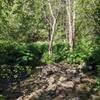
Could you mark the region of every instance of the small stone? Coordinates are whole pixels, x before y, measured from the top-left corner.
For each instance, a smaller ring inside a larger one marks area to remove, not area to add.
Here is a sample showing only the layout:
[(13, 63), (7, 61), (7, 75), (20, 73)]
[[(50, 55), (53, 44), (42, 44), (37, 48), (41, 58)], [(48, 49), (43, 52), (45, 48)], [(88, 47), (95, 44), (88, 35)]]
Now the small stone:
[(77, 77), (72, 79), (76, 84), (78, 84), (80, 83), (80, 77)]
[(53, 91), (56, 90), (57, 85), (55, 84), (50, 84), (47, 88), (46, 90), (48, 91), (53, 90)]
[(66, 78), (64, 77), (60, 77), (59, 80), (61, 82), (62, 82), (67, 80), (67, 76)]
[(99, 92), (98, 90), (97, 95), (100, 96), (100, 91)]
[(70, 100), (80, 100), (80, 98), (79, 97), (75, 97)]
[(40, 89), (35, 92), (32, 92), (31, 94), (27, 96), (23, 99), (21, 100), (37, 100), (43, 91), (44, 90)]
[(47, 80), (49, 84), (53, 84), (55, 81), (56, 80), (52, 77), (48, 78)]
[(59, 91), (64, 91), (66, 89), (63, 87), (59, 86), (56, 91), (58, 92)]
[(79, 76), (82, 78), (86, 78), (88, 76), (86, 75), (82, 72), (78, 74), (80, 75)]
[(70, 72), (74, 74), (77, 73), (76, 69), (72, 69), (74, 70), (70, 70), (72, 71)]
[(78, 69), (82, 70), (82, 69), (86, 68), (86, 63), (83, 63), (79, 65), (78, 68)]
[(95, 84), (97, 82), (93, 79), (87, 78), (82, 78), (81, 81), (83, 83), (90, 83)]
[(47, 85), (46, 85), (42, 87), (42, 89), (46, 89), (47, 87)]
[(89, 78), (82, 78), (81, 81), (83, 83), (88, 83), (89, 82), (90, 83), (89, 79), (90, 80)]
[(80, 84), (75, 87), (76, 89), (76, 91), (83, 91), (82, 86), (83, 88), (83, 84)]
[(15, 100), (23, 100), (23, 97), (20, 97)]
[(94, 68), (92, 66), (88, 66), (88, 69), (91, 70)]
[(68, 82), (61, 83), (61, 87), (62, 86), (66, 88), (73, 88), (74, 87), (74, 83), (72, 81), (68, 81)]
[(52, 100), (62, 100), (64, 98), (63, 95), (60, 95), (55, 98)]
[(69, 73), (72, 71), (69, 69), (67, 69), (66, 72)]
[(76, 88), (76, 92), (85, 92), (83, 91), (88, 92), (90, 91), (90, 87), (89, 87), (85, 84), (78, 84), (77, 86), (76, 84), (75, 90)]

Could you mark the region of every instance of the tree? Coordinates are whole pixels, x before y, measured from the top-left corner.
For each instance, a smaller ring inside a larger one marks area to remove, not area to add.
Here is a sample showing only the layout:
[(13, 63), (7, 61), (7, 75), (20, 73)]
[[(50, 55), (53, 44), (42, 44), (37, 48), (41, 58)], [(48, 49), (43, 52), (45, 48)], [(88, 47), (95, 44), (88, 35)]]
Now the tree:
[[(57, 21), (59, 13), (61, 6), (60, 1), (58, 0), (59, 1), (53, 0), (49, 1), (51, 0), (47, 0), (47, 3), (45, 0), (45, 4), (46, 8), (44, 7), (45, 9), (43, 11), (44, 16), (47, 23), (47, 27), (49, 27), (48, 31), (49, 29), (48, 33), (49, 39), (49, 46), (48, 51), (50, 55), (52, 52), (52, 48), (53, 44), (54, 34), (56, 30), (57, 26), (56, 28), (57, 22)], [(44, 5), (44, 3), (42, 0), (43, 4)]]
[(57, 20), (55, 16), (54, 15), (51, 5), (50, 0), (48, 0), (48, 4), (51, 15), (52, 19), (52, 23), (51, 28), (52, 31), (51, 32), (49, 44), (49, 54), (51, 54), (52, 50), (53, 41), (55, 29), (56, 24), (56, 20)]
[[(67, 21), (68, 25), (68, 28), (67, 26), (68, 32), (68, 39), (70, 50), (71, 52), (73, 49), (74, 44), (74, 40), (75, 36), (74, 38), (75, 34), (75, 0), (65, 0), (66, 4), (67, 18), (68, 23)], [(66, 32), (66, 34), (67, 34), (67, 33)]]

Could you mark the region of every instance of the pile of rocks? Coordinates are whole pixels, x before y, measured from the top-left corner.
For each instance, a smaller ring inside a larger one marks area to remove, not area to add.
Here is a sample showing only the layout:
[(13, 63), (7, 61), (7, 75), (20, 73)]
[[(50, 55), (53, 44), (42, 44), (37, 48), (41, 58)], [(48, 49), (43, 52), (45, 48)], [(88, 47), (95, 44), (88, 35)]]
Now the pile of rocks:
[(51, 65), (44, 66), (36, 67), (41, 70), (37, 76), (34, 80), (34, 84), (36, 84), (36, 88), (33, 91), (33, 92), (27, 95), (19, 97), (17, 100), (99, 100), (100, 98), (99, 96), (95, 97), (91, 94), (91, 86), (95, 85), (95, 79), (91, 78), (90, 76), (85, 73), (83, 73), (83, 68), (84, 70), (85, 66), (84, 64), (77, 67), (75, 65), (61, 64), (55, 64)]

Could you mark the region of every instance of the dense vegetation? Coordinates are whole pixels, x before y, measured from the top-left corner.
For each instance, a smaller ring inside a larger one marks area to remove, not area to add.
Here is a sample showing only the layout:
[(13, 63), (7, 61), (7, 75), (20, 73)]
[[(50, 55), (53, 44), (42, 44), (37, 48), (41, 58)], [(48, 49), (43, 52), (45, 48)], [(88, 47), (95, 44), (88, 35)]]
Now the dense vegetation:
[[(50, 0), (52, 1), (46, 0), (0, 0), (0, 81), (13, 81), (17, 79), (18, 80), (27, 76), (28, 75), (29, 76), (37, 65), (48, 64), (54, 63), (54, 62), (58, 63), (63, 61), (72, 64), (81, 64), (86, 61), (86, 64), (96, 68), (95, 71), (97, 72), (96, 75), (97, 77), (100, 76), (100, 43), (100, 0), (74, 0), (75, 4), (71, 1), (72, 2), (71, 6), (72, 12), (70, 12), (72, 15), (75, 10), (75, 20), (73, 16), (72, 21), (75, 25), (74, 25), (72, 30), (74, 33), (73, 38), (74, 36), (73, 44), (73, 49), (71, 52), (70, 47), (70, 40), (68, 31), (69, 31), (70, 26), (68, 26), (68, 10), (66, 10), (68, 5), (66, 3), (67, 0)], [(98, 77), (98, 85), (97, 83), (98, 89), (100, 86), (100, 80)], [(55, 25), (53, 28), (54, 22), (55, 19), (56, 21)], [(52, 51), (50, 55), (48, 49)], [(53, 42), (52, 39), (52, 34), (54, 34), (53, 38)], [(50, 10), (50, 6), (52, 10), (51, 12)], [(49, 48), (50, 46), (50, 42), (51, 44), (51, 48)], [(53, 15), (52, 13), (53, 10)], [(54, 32), (53, 30), (54, 27)]]

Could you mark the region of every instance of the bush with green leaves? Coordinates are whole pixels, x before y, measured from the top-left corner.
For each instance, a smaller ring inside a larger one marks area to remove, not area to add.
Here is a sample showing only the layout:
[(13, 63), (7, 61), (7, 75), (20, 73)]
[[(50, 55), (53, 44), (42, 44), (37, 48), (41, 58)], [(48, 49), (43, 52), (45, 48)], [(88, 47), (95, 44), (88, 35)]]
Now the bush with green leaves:
[(14, 65), (16, 66), (12, 65), (1, 65), (0, 68), (0, 81), (6, 81), (4, 80), (9, 81), (14, 81), (23, 79), (30, 75), (33, 69), (32, 70), (32, 66), (24, 66)]
[(92, 54), (92, 53), (94, 50), (93, 46), (89, 45), (89, 43), (85, 44), (85, 42), (82, 44), (81, 42), (80, 44), (75, 46), (74, 50), (71, 52), (70, 51), (67, 43), (65, 42), (57, 42), (59, 43), (54, 43), (53, 50), (51, 55), (48, 54), (48, 52), (44, 53), (42, 57), (42, 61), (45, 63), (49, 63), (58, 62), (56, 63), (63, 61), (67, 62), (68, 63), (72, 63), (70, 64), (74, 63), (79, 64), (87, 60)]
[(12, 78), (13, 80), (13, 78), (17, 79), (15, 78), (20, 78), (23, 74), (26, 75), (32, 72), (30, 71), (35, 68), (36, 65), (40, 64), (40, 60), (42, 55), (44, 51), (44, 49), (45, 51), (47, 47), (46, 43), (42, 43), (42, 44), (38, 42), (38, 43), (27, 44), (25, 43), (18, 43), (10, 41), (0, 41), (0, 79), (8, 79), (8, 80)]
[(16, 64), (23, 65), (35, 65), (35, 63), (38, 63), (40, 58), (41, 58), (41, 57), (43, 53), (47, 49), (47, 45), (44, 43), (38, 43), (40, 42), (36, 43), (27, 44), (25, 43), (18, 43), (10, 41), (0, 41), (0, 64), (3, 65), (1, 64), (16, 65)]
[[(94, 48), (97, 46), (91, 45), (91, 42), (86, 42), (88, 43), (82, 42), (74, 46), (76, 47), (74, 49), (71, 53), (69, 50), (68, 44), (65, 43), (67, 42), (60, 42), (54, 43), (53, 48), (52, 54), (50, 56), (48, 53), (48, 44), (47, 42), (43, 42), (27, 43), (18, 43), (10, 41), (0, 41), (0, 63), (1, 67), (0, 71), (2, 71), (1, 77), (2, 76), (7, 77), (7, 75), (11, 76), (11, 78), (14, 73), (16, 78), (21, 71), (23, 74), (23, 69), (26, 70), (26, 71), (27, 74), (27, 70), (28, 71), (26, 67), (28, 66), (32, 66), (33, 67), (27, 67), (31, 70), (34, 69), (35, 66), (41, 64), (50, 64), (55, 62), (58, 63), (62, 61), (64, 61), (68, 63), (74, 63), (79, 64), (85, 61), (94, 63), (98, 63), (100, 62), (100, 58), (98, 54), (100, 53), (99, 46), (97, 47), (99, 48)], [(4, 66), (8, 66), (8, 68), (6, 67)], [(92, 59), (89, 58), (93, 57), (92, 58)], [(11, 71), (12, 70), (14, 71)]]

